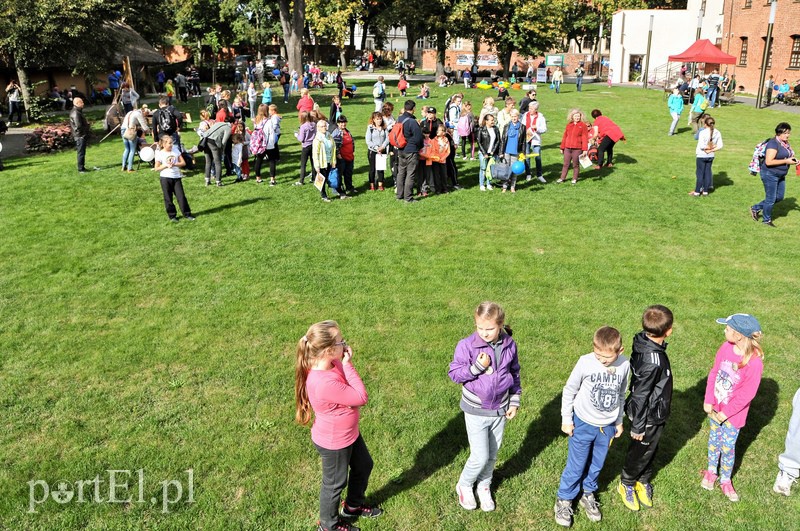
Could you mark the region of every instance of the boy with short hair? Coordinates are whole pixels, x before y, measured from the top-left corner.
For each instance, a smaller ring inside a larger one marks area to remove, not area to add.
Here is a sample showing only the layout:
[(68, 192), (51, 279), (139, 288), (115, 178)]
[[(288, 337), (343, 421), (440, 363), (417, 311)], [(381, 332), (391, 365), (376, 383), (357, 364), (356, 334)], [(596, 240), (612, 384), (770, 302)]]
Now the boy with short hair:
[(556, 523), (569, 528), (572, 522), (572, 504), (582, 487), (583, 494), (579, 501), (590, 521), (599, 522), (602, 516), (594, 494), (598, 489), (597, 480), (612, 441), (622, 434), (623, 405), (628, 381), (629, 363), (627, 358), (620, 355), (623, 349), (619, 331), (609, 326), (603, 326), (595, 332), (593, 339), (593, 352), (580, 357), (563, 388), (561, 413), (562, 417), (562, 431), (569, 436), (569, 448), (566, 466), (562, 474), (554, 510)]
[(642, 318), (643, 330), (634, 336), (630, 362), (631, 371), (630, 392), (626, 401), (625, 412), (631, 422), (630, 434), (632, 438), (625, 459), (618, 491), (625, 506), (634, 511), (638, 511), (641, 505), (652, 507), (652, 486), (650, 482), (653, 472), (652, 465), (661, 435), (670, 412), (673, 384), (673, 378), (666, 350), (666, 340), (672, 333), (673, 315), (670, 309), (661, 305), (653, 305), (646, 309)]

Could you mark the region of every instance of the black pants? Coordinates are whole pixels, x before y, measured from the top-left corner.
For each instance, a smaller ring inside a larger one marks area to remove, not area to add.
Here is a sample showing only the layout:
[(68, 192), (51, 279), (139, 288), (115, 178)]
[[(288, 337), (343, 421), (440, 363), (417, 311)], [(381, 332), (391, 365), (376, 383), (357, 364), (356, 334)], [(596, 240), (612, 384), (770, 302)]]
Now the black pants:
[(85, 158), (86, 150), (88, 142), (88, 138), (89, 137), (86, 136), (75, 139), (76, 143), (77, 159), (77, 167), (78, 171), (86, 171), (85, 164)]
[(604, 154), (607, 154), (607, 160), (605, 165), (611, 165), (613, 157), (613, 148), (616, 142), (612, 140), (608, 136), (604, 136), (598, 147), (598, 158), (597, 163), (600, 167), (604, 165)]
[(397, 188), (396, 195), (397, 199), (402, 199), (409, 201), (413, 199), (413, 191), (415, 175), (419, 161), (419, 154), (415, 152), (408, 153), (400, 151), (398, 155), (398, 171), (395, 179)]
[[(261, 168), (267, 154), (265, 153), (255, 155), (255, 174), (257, 179), (261, 179)], [(270, 171), (270, 178), (274, 181), (276, 174), (276, 160), (268, 160)]]
[(313, 144), (302, 148), (300, 162), (300, 177), (299, 182), (304, 183), (306, 172), (307, 163), (311, 159), (313, 147)]
[(210, 182), (211, 169), (213, 164), (215, 175), (216, 182), (221, 182), (222, 178), (221, 162), (222, 150), (219, 146), (217, 146), (215, 141), (209, 139), (207, 143), (207, 147), (204, 151), (205, 155), (205, 180)]
[(384, 182), (384, 170), (376, 170), (376, 157), (377, 153), (372, 151), (368, 151), (369, 171), (368, 180), (371, 185)]
[(9, 101), (9, 122), (14, 121), (13, 118), (14, 114), (17, 114), (17, 118), (16, 122), (22, 123), (23, 101)]
[(433, 164), (424, 166), (429, 189), (439, 194), (447, 192), (446, 181), (446, 164), (433, 162)]
[(631, 439), (626, 456), (621, 475), (621, 484), (628, 486), (633, 486), (637, 481), (643, 483), (649, 483), (653, 474), (653, 470), (652, 466), (660, 438), (664, 428), (664, 424), (654, 426), (647, 426), (642, 441)]
[(446, 168), (447, 178), (450, 183), (451, 187), (458, 186), (458, 171), (457, 166), (455, 162), (455, 155), (451, 153), (451, 156), (448, 157), (446, 163)]
[(353, 191), (355, 190), (353, 184), (354, 161), (348, 161), (340, 158), (337, 162), (337, 168), (339, 173), (340, 185), (339, 190), (341, 194), (344, 190)]
[(177, 213), (172, 198), (174, 194), (181, 211), (184, 217), (191, 216), (191, 209), (184, 192), (181, 178), (167, 178), (161, 177), (160, 179), (166, 213), (170, 219), (175, 218)]
[(329, 450), (314, 444), (322, 459), (322, 481), (319, 500), (320, 510), (320, 524), (324, 527), (330, 529), (338, 522), (338, 511), (342, 491), (347, 484), (347, 492), (346, 503), (351, 507), (357, 507), (365, 504), (365, 493), (374, 464), (362, 436), (360, 434), (358, 438), (351, 446), (338, 450)]

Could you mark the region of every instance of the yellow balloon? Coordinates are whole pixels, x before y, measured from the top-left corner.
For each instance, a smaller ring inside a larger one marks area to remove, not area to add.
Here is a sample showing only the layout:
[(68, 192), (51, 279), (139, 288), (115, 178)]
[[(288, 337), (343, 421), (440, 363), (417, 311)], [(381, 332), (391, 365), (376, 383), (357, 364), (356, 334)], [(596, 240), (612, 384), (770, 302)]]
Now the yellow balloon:
[(525, 154), (521, 153), (520, 153), (517, 160), (524, 161), (526, 157)]

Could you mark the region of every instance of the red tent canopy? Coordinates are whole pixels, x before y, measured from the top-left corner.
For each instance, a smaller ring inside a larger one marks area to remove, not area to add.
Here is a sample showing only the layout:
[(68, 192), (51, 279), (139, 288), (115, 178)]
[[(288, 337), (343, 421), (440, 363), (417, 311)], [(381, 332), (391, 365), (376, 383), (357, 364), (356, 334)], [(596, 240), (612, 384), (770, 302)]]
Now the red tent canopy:
[(721, 64), (732, 64), (736, 63), (736, 57), (724, 53), (707, 39), (702, 39), (697, 41), (681, 54), (668, 56), (668, 60), (672, 62), (691, 62)]

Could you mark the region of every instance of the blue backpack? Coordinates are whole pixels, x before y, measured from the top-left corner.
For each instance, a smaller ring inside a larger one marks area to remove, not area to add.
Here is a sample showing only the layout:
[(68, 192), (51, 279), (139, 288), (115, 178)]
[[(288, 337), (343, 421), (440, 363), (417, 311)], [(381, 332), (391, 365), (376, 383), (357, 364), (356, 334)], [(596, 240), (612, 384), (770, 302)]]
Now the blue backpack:
[(328, 178), (328, 182), (331, 188), (338, 190), (340, 182), (339, 181), (339, 176), (337, 168), (333, 168), (329, 171)]

